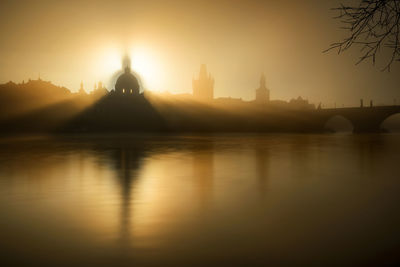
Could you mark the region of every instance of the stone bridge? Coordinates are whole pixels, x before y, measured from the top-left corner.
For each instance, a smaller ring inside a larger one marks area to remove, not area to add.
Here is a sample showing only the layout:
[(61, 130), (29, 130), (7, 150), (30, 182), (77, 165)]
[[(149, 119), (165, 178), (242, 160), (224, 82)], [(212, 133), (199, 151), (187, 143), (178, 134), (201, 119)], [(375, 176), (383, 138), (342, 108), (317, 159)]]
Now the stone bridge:
[(311, 120), (308, 121), (315, 125), (313, 125), (316, 129), (320, 128), (321, 130), (325, 128), (326, 123), (334, 116), (341, 116), (347, 119), (352, 123), (353, 127), (353, 132), (359, 133), (364, 132), (382, 132), (381, 126), (382, 122), (391, 116), (397, 113), (400, 113), (400, 105), (394, 105), (392, 106), (383, 106), (361, 107), (340, 108), (328, 109), (320, 109), (314, 110), (310, 116)]

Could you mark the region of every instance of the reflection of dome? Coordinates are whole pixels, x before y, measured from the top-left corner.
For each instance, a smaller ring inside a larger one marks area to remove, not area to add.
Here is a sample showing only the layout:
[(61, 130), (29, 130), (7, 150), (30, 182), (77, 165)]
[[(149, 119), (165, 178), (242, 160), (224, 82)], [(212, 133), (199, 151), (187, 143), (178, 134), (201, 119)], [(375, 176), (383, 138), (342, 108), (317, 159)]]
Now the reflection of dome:
[(125, 70), (125, 73), (119, 76), (119, 77), (116, 82), (115, 86), (115, 90), (117, 93), (124, 94), (139, 94), (139, 86), (140, 88), (138, 81), (134, 75), (130, 72), (130, 68), (126, 66)]

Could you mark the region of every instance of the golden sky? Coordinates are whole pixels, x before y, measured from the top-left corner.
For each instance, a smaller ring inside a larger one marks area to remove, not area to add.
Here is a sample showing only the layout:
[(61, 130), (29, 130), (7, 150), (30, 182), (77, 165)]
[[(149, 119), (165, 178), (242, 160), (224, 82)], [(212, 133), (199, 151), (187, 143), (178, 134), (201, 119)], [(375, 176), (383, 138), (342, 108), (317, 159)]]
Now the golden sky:
[(205, 63), (215, 79), (215, 96), (241, 97), (247, 100), (253, 99), (262, 71), (266, 76), (272, 99), (288, 100), (300, 95), (315, 103), (321, 102), (326, 105), (358, 105), (360, 98), (374, 99), (375, 103), (392, 104), (395, 97), (400, 104), (400, 67), (395, 65), (390, 74), (368, 63), (355, 66), (359, 54), (357, 48), (339, 56), (334, 52), (326, 54), (322, 53), (330, 44), (344, 36), (337, 21), (331, 18), (336, 14), (329, 9), (338, 5), (338, 1), (238, 0), (214, 1), (203, 0), (139, 1), (88, 1), (60, 0), (56, 1), (12, 0), (0, 0), (0, 82), (14, 81), (18, 82), (37, 77), (40, 71), (42, 79), (77, 90), (82, 79), (87, 90), (91, 90), (96, 81), (103, 81), (108, 89), (112, 89), (112, 76), (119, 69), (121, 59), (125, 53), (132, 57), (132, 67), (140, 76), (145, 88), (156, 91), (169, 91), (173, 93), (192, 93), (192, 76), (199, 71), (200, 64)]

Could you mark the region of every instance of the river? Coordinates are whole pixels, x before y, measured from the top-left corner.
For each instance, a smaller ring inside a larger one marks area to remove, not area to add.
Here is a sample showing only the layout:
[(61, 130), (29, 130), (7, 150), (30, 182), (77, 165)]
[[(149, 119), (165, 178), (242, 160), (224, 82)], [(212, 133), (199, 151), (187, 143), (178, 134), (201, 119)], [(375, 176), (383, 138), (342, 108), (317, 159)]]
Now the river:
[(113, 135), (4, 137), (0, 140), (0, 255), (7, 266), (195, 266), (336, 265), (378, 265), (400, 262), (400, 216), (398, 207), (400, 202), (400, 134), (355, 135), (343, 134), (300, 135), (296, 134), (144, 135), (122, 135)]

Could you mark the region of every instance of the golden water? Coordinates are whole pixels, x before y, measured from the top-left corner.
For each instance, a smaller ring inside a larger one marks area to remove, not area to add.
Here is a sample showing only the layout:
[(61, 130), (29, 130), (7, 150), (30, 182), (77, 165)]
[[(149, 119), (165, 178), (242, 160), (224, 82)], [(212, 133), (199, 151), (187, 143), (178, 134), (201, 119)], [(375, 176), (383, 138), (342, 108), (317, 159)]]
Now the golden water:
[(281, 264), (357, 264), (391, 262), (399, 262), (400, 234), (400, 218), (398, 207), (400, 200), (400, 135), (207, 135), (175, 136), (123, 135), (4, 138), (0, 140), (0, 247), (3, 260), (9, 265), (22, 264), (33, 266), (56, 265), (77, 266), (223, 266)]

